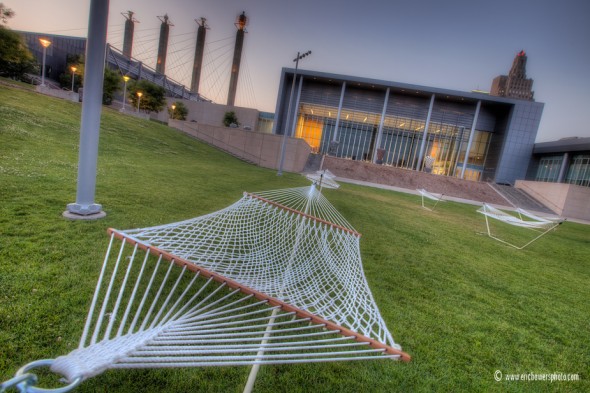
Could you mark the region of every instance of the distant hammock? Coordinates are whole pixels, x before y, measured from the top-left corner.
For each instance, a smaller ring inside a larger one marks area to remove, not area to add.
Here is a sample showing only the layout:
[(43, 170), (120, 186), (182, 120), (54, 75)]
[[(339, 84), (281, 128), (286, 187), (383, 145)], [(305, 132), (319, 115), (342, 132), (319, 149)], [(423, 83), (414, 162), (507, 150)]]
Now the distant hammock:
[[(417, 190), (421, 195), (422, 203), (422, 207), (425, 209), (432, 211), (434, 210), (439, 202), (444, 202), (443, 198), (443, 194), (430, 193), (424, 189), (417, 189)], [(425, 204), (425, 198), (435, 201), (434, 205), (431, 207), (427, 207)]]
[[(482, 207), (476, 211), (485, 215), (487, 232), (488, 236), (498, 241), (518, 249), (522, 249), (529, 245), (555, 228), (565, 221), (564, 219), (558, 218), (541, 217), (519, 208), (515, 211), (518, 215), (518, 217), (493, 207), (488, 204), (484, 203)], [(522, 246), (518, 246), (509, 242), (492, 235), (489, 224), (488, 217), (514, 226), (521, 227), (542, 232), (540, 234)], [(523, 219), (524, 215), (527, 219)]]

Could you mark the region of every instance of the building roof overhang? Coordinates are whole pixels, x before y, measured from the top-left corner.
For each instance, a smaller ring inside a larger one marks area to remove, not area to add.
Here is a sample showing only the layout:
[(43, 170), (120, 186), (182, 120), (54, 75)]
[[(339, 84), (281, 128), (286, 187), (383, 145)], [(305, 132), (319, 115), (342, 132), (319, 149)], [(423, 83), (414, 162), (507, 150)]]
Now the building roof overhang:
[(590, 151), (590, 137), (575, 137), (571, 138), (565, 138), (555, 141), (544, 142), (535, 144), (533, 150), (533, 154), (560, 153), (571, 152), (586, 151)]
[[(438, 97), (442, 97), (450, 101), (469, 102), (475, 103), (480, 100), (487, 103), (494, 104), (508, 104), (508, 105), (525, 102), (531, 102), (511, 98), (499, 97), (476, 91), (468, 92), (404, 83), (353, 76), (349, 76), (323, 72), (300, 69), (298, 69), (297, 74), (325, 83), (334, 84), (340, 84), (345, 81), (348, 85), (368, 89), (374, 89), (385, 90), (388, 88), (395, 93), (429, 98), (434, 94)], [(282, 68), (283, 79), (287, 75), (292, 75), (296, 70), (292, 68)]]

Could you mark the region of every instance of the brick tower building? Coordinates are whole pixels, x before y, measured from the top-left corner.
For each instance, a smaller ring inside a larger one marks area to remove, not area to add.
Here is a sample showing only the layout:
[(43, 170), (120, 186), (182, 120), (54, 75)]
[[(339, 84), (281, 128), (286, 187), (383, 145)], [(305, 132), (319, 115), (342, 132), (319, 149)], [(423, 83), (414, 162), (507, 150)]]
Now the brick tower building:
[(534, 101), (533, 96), (534, 94), (532, 90), (533, 79), (526, 79), (526, 67), (527, 57), (525, 51), (521, 50), (516, 56), (513, 62), (509, 75), (502, 75), (498, 76), (493, 80), (490, 94), (494, 96), (507, 97)]

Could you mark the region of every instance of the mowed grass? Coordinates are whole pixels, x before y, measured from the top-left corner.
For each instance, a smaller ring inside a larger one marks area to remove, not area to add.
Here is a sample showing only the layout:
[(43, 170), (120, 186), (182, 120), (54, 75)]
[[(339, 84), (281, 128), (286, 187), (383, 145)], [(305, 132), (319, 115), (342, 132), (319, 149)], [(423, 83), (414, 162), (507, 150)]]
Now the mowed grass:
[[(256, 392), (581, 391), (590, 391), (590, 226), (568, 222), (520, 252), (477, 233), (485, 231), (484, 219), (473, 206), (449, 202), (439, 204), (433, 213), (422, 209), (417, 196), (345, 184), (338, 190), (325, 190), (325, 195), (360, 233), (364, 271), (377, 303), (396, 341), (414, 358), (410, 363), (386, 361), (269, 366), (262, 367), (255, 388)], [(75, 202), (81, 105), (0, 85), (0, 381), (10, 378), (19, 367), (33, 360), (58, 357), (76, 348), (108, 242), (106, 228), (128, 229), (172, 222), (216, 211), (239, 199), (244, 191), (263, 191), (309, 184), (302, 176), (291, 173), (278, 178), (275, 171), (248, 165), (165, 126), (103, 109), (99, 153), (96, 202), (103, 204), (108, 217), (97, 221), (67, 221), (61, 217), (67, 203)], [(213, 367), (193, 369), (115, 370), (87, 380), (76, 390), (82, 392), (242, 392), (249, 372), (248, 367)], [(493, 375), (499, 369), (503, 374), (554, 373), (579, 374), (578, 382), (496, 382)], [(531, 235), (496, 225), (497, 233), (519, 240)]]

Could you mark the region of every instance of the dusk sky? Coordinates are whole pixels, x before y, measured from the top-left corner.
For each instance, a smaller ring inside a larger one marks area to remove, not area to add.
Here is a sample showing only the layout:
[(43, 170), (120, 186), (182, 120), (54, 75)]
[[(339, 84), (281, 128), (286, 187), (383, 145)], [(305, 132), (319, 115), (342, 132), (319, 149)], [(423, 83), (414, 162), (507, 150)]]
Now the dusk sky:
[[(494, 77), (508, 73), (515, 55), (522, 49), (528, 54), (527, 77), (534, 79), (535, 100), (546, 104), (537, 138), (539, 142), (574, 136), (590, 137), (590, 21), (590, 0), (549, 1), (545, 0), (392, 0), (336, 1), (226, 0), (110, 0), (108, 43), (122, 48), (124, 18), (121, 14), (131, 9), (140, 23), (136, 24), (133, 56), (154, 67), (160, 22), (157, 17), (167, 13), (172, 23), (166, 69), (171, 78), (189, 85), (196, 38), (197, 18), (206, 17), (208, 26), (201, 93), (216, 102), (225, 103), (235, 34), (235, 18), (244, 10), (249, 17), (236, 104), (274, 113), (281, 67), (294, 67), (292, 60), (299, 51), (312, 50), (312, 55), (300, 62), (299, 68), (463, 91), (478, 89), (489, 91)], [(2, 0), (16, 15), (8, 24), (12, 29), (73, 36), (86, 36), (90, 0)]]

